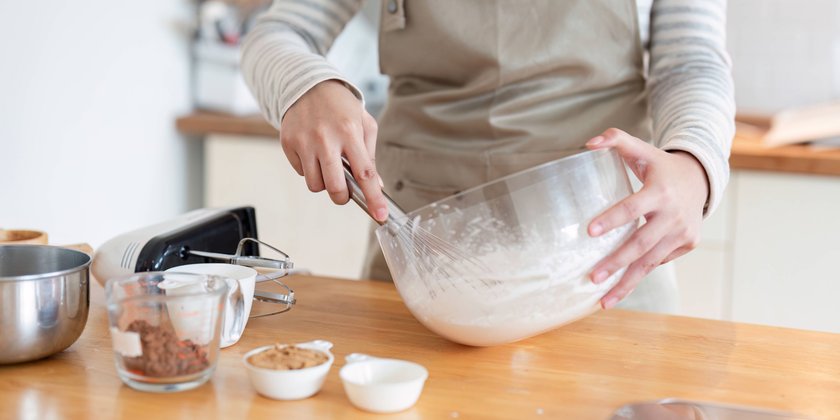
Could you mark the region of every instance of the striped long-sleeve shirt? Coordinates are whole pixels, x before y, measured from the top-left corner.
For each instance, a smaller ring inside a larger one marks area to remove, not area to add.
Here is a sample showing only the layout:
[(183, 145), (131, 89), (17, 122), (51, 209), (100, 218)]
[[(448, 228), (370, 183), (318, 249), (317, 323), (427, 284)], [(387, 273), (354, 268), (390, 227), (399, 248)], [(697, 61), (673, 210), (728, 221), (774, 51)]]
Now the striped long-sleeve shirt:
[[(652, 143), (666, 151), (682, 150), (691, 154), (704, 166), (709, 182), (708, 214), (718, 205), (729, 178), (728, 156), (734, 131), (734, 99), (729, 57), (725, 48), (726, 0), (637, 0), (640, 35), (649, 55), (648, 85), (653, 131)], [(276, 0), (246, 39), (242, 55), (243, 74), (269, 122), (279, 129), (284, 114), (293, 103), (316, 84), (330, 79), (343, 80), (360, 99), (363, 95), (323, 57), (347, 22), (359, 11), (363, 0)]]

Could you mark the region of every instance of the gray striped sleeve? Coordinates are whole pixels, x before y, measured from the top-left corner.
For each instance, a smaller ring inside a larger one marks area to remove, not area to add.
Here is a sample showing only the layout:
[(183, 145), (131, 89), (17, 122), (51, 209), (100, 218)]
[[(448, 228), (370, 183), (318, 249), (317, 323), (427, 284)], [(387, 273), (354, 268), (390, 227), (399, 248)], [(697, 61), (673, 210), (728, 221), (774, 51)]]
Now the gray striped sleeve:
[(707, 174), (710, 186), (707, 216), (718, 206), (729, 178), (729, 166), (728, 161), (734, 130), (735, 105), (730, 60), (725, 47), (726, 0), (656, 0), (653, 4), (651, 16), (650, 71), (650, 103), (653, 122), (653, 142), (664, 150), (674, 151), (678, 150), (690, 153), (701, 163)]
[(344, 82), (357, 97), (363, 100), (361, 92), (341, 75), (324, 57), (338, 35), (347, 23), (358, 12), (363, 0), (275, 0), (270, 9), (260, 16), (254, 28), (245, 39), (242, 49), (241, 66), (245, 81), (256, 98), (265, 117), (273, 126), (279, 129), (282, 119), (289, 107), (314, 86), (322, 81), (334, 79)]

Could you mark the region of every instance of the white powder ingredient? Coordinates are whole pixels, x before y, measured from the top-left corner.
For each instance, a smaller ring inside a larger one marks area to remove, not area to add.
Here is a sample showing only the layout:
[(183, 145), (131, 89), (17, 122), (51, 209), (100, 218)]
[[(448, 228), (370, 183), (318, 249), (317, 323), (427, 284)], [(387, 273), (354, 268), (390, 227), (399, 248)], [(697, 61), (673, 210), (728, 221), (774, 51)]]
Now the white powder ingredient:
[[(428, 253), (403, 255), (401, 274), (394, 276), (398, 289), (409, 309), (427, 328), (453, 341), (473, 346), (491, 346), (515, 341), (545, 332), (587, 316), (599, 308), (599, 300), (623, 275), (622, 269), (600, 285), (593, 284), (587, 276), (595, 264), (621, 244), (632, 231), (631, 225), (623, 226), (597, 238), (591, 238), (577, 225), (564, 227), (558, 236), (575, 239), (547, 243), (539, 232), (519, 233), (520, 238), (509, 237), (500, 241), (488, 241), (486, 232), (499, 226), (492, 220), (470, 220), (463, 238), (475, 238), (475, 243), (460, 244), (474, 253), (477, 260), (491, 270), (487, 272), (446, 255)], [(395, 248), (404, 244), (389, 244)]]

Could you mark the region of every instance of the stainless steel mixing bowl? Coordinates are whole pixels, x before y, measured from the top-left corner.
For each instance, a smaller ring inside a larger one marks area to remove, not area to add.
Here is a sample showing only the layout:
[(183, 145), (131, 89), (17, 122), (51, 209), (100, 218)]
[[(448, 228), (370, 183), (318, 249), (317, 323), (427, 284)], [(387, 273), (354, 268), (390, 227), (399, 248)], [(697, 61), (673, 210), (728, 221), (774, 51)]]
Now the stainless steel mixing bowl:
[(87, 321), (89, 305), (89, 266), (92, 258), (83, 252), (54, 246), (40, 245), (0, 245), (0, 364), (16, 363), (40, 359), (62, 351), (74, 343), (81, 334)]

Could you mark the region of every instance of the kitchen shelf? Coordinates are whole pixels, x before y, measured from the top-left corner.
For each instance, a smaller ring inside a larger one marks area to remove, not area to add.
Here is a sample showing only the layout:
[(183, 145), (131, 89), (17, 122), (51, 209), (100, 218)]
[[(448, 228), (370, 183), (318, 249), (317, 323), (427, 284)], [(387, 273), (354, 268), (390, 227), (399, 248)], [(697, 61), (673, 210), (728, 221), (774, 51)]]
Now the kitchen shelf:
[[(740, 125), (731, 149), (730, 163), (731, 169), (753, 170), (828, 175), (840, 175), (840, 148), (820, 149), (805, 145), (794, 145), (775, 147), (765, 147), (748, 127)], [(202, 136), (210, 134), (223, 134), (277, 138), (277, 130), (264, 120), (261, 115), (238, 116), (202, 111), (198, 111), (177, 119), (176, 124), (177, 129), (184, 134)]]

